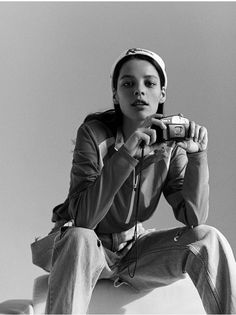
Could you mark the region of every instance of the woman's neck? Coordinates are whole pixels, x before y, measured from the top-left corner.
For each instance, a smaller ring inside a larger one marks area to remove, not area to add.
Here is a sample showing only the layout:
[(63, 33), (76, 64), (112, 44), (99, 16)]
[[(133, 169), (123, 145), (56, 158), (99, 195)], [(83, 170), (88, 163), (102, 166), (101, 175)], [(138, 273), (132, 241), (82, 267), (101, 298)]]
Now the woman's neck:
[(142, 122), (143, 121), (136, 121), (128, 119), (123, 118), (122, 130), (123, 132), (125, 142), (140, 126)]

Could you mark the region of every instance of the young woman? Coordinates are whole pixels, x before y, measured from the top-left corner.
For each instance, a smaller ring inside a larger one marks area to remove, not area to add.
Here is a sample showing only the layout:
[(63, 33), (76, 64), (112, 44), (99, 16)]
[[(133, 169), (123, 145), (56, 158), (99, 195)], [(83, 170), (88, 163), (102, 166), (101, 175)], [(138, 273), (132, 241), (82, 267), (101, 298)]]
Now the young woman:
[[(49, 262), (47, 268), (50, 272), (50, 279), (46, 313), (86, 313), (94, 286), (99, 278), (109, 278), (118, 286), (124, 282), (139, 290), (146, 290), (169, 284), (182, 278), (188, 273), (199, 293), (207, 313), (236, 313), (236, 266), (232, 250), (223, 235), (214, 228), (203, 224), (207, 220), (209, 195), (207, 155), (207, 129), (192, 121), (190, 123), (190, 133), (188, 138), (180, 142), (174, 141), (159, 142), (158, 135), (152, 126), (156, 125), (161, 130), (166, 130), (166, 125), (162, 122), (164, 102), (166, 98), (167, 76), (163, 60), (156, 54), (148, 50), (135, 48), (124, 52), (114, 64), (111, 74), (114, 106), (113, 110), (88, 116), (78, 130), (72, 165), (69, 195), (65, 203), (54, 208), (53, 219), (55, 226), (51, 234), (55, 238), (52, 259), (48, 258)], [(145, 230), (142, 223), (151, 217), (156, 209), (162, 192), (170, 205), (177, 220), (183, 223), (184, 227), (163, 231)]]

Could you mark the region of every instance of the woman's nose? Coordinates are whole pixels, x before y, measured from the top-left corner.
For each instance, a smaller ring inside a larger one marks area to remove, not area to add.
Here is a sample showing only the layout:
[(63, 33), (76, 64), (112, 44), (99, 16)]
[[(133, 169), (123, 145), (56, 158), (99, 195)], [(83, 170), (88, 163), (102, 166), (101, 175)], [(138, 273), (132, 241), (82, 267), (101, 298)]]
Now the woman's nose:
[(134, 96), (141, 96), (145, 94), (144, 92), (145, 91), (139, 88), (138, 88), (134, 90)]

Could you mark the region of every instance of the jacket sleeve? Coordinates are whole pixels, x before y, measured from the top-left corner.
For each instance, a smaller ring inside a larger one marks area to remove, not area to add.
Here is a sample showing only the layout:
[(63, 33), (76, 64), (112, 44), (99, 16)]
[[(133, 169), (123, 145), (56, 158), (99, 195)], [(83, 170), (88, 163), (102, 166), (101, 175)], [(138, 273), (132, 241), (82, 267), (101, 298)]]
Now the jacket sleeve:
[(122, 147), (103, 163), (100, 156), (99, 149), (96, 139), (91, 129), (84, 124), (78, 130), (71, 172), (71, 178), (69, 194), (69, 211), (70, 215), (75, 221), (75, 225), (86, 228), (95, 229), (98, 223), (102, 220), (109, 210), (113, 202), (115, 196), (138, 162), (137, 160), (130, 156), (124, 146)]
[(207, 153), (206, 151), (189, 154), (186, 154), (186, 151), (178, 147), (172, 157), (166, 182), (163, 191), (164, 195), (168, 202), (172, 207), (177, 220), (189, 226), (194, 226), (205, 223), (208, 216), (209, 206), (209, 173), (207, 159)]

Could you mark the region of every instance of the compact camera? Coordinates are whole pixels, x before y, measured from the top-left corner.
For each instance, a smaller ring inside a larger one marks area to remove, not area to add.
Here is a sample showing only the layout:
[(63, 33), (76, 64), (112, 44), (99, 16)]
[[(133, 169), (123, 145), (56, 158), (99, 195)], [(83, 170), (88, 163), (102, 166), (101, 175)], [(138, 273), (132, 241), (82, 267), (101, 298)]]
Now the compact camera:
[(171, 140), (175, 140), (179, 141), (184, 139), (189, 138), (189, 132), (190, 130), (189, 125), (189, 121), (186, 117), (185, 119), (180, 113), (179, 115), (175, 115), (164, 117), (160, 120), (165, 124), (167, 128), (164, 130), (159, 127), (158, 126), (153, 124), (151, 127), (152, 129), (156, 130), (157, 138), (157, 143), (160, 143)]

